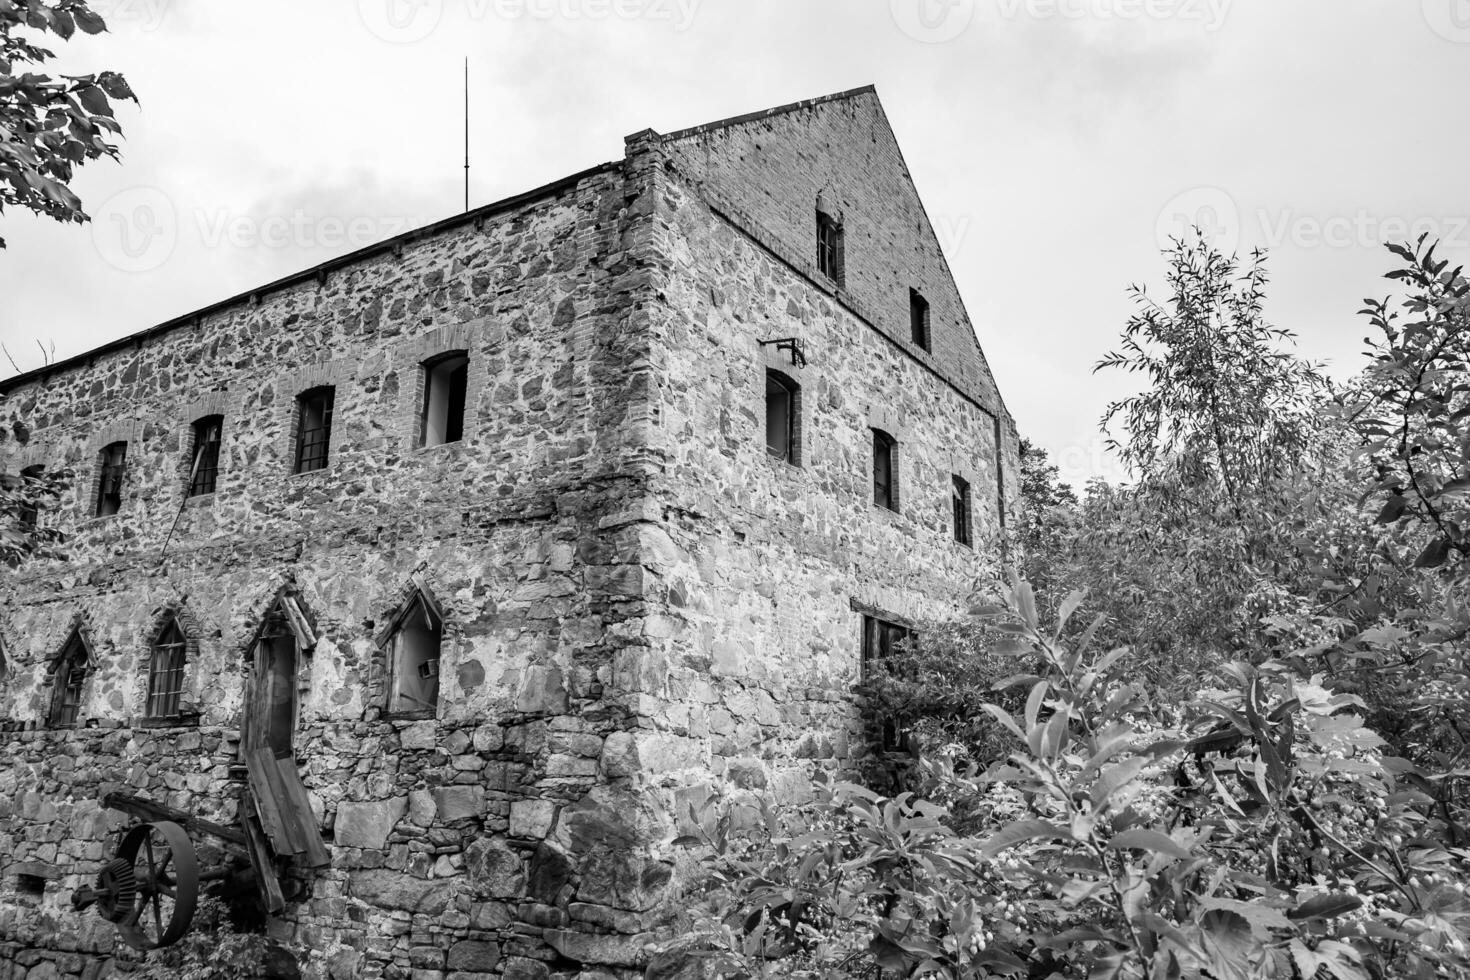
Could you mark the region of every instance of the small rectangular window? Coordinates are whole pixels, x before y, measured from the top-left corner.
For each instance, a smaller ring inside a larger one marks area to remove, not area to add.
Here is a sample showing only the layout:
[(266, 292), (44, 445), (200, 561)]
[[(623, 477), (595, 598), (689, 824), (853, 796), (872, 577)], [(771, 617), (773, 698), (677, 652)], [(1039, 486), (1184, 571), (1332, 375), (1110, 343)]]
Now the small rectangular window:
[(798, 440), (797, 436), (799, 413), (799, 385), (779, 372), (768, 370), (766, 374), (766, 442), (768, 454), (794, 465), (799, 465)]
[(110, 516), (116, 514), (120, 508), (125, 476), (127, 442), (115, 442), (104, 448), (100, 453), (98, 491), (95, 509), (96, 516)]
[(460, 441), (463, 437), (463, 426), (466, 403), (468, 368), (468, 356), (463, 352), (453, 352), (424, 363), (424, 398), (421, 412), (419, 445), (427, 447)]
[(873, 459), (872, 467), (873, 475), (873, 505), (897, 512), (898, 498), (896, 476), (896, 443), (892, 436), (881, 430), (872, 429)]
[(954, 539), (965, 546), (972, 546), (971, 513), (971, 493), (969, 483), (956, 474), (953, 478), (952, 499), (954, 527)]
[(329, 385), (309, 390), (298, 396), (298, 412), (296, 438), (296, 454), (293, 473), (304, 473), (324, 468), (328, 462), (334, 398), (334, 388)]
[(200, 419), (193, 424), (193, 447), (191, 463), (191, 475), (188, 496), (195, 496), (212, 493), (216, 490), (222, 432), (223, 416), (211, 415)]
[[(870, 615), (863, 615), (862, 620), (862, 672), (865, 679), (870, 678), (873, 665), (890, 658), (900, 645), (916, 637), (916, 633), (908, 627)], [(908, 746), (907, 733), (901, 719), (893, 717), (872, 718), (879, 731), (882, 747), (886, 750), (905, 750)]]
[(916, 290), (910, 288), (910, 305), (911, 339), (913, 343), (926, 351), (930, 350), (930, 323), (929, 302)]
[(819, 210), (816, 215), (817, 219), (817, 259), (818, 271), (840, 285), (844, 285), (844, 246), (842, 225), (831, 216)]
[(28, 873), (17, 873), (15, 883), (15, 895), (18, 905), (34, 908), (43, 905), (47, 882), (47, 878), (40, 875)]

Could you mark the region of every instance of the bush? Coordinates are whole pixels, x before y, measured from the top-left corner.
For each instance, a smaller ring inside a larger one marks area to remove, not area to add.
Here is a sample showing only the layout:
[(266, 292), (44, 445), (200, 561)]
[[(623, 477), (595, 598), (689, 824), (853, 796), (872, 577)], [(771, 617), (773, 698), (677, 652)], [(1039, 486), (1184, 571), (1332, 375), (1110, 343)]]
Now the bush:
[(1201, 691), (1182, 706), (1157, 705), (1120, 671), (1125, 651), (1094, 652), (1095, 623), (1071, 646), (1060, 639), (1080, 596), (1063, 602), (1055, 629), (1042, 632), (1029, 585), (1015, 583), (1004, 606), (984, 614), (1016, 653), (1041, 665), (1016, 713), (992, 702), (974, 705), (1010, 740), (1010, 757), (977, 774), (936, 755), (922, 767), (922, 793), (883, 798), (853, 784), (819, 784), (814, 799), (780, 814), (758, 804), (727, 808), (700, 838), (684, 840), (702, 856), (707, 892), (677, 948), (723, 977), (825, 978), (871, 976), (978, 978), (992, 975), (1183, 978), (1445, 976), (1470, 972), (1465, 936), (1470, 914), (1464, 894), (1466, 852), (1453, 844), (1454, 828), (1419, 786), (1429, 778), (1411, 762), (1382, 755), (1383, 741), (1364, 725), (1357, 697), (1334, 693), (1282, 663), (1232, 664), (1220, 671), (1221, 689)]

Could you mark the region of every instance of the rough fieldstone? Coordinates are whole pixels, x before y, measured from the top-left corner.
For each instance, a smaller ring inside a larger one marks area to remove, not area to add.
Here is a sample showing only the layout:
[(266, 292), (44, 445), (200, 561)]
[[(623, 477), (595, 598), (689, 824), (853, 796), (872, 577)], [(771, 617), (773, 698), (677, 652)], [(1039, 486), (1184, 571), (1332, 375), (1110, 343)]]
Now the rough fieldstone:
[(447, 965), (450, 970), (460, 970), (486, 972), (493, 971), (499, 962), (501, 951), (498, 943), (487, 941), (466, 940), (455, 943), (448, 951)]
[(485, 792), (483, 788), (476, 786), (456, 785), (434, 789), (433, 796), (440, 820), (447, 823), (457, 820), (482, 816), (484, 812)]
[(649, 955), (648, 947), (654, 938), (653, 934), (647, 933), (634, 936), (618, 936), (588, 933), (567, 929), (546, 929), (543, 933), (544, 940), (562, 955), (579, 963), (621, 966), (636, 966), (647, 962)]
[(335, 827), (335, 843), (344, 846), (381, 849), (386, 845), (389, 834), (407, 811), (409, 804), (408, 797), (398, 797), (387, 801), (354, 803), (345, 801), (338, 806)]
[(513, 898), (522, 896), (524, 886), (521, 855), (496, 839), (481, 838), (471, 843), (464, 851), (466, 869), (471, 886), (482, 896), (496, 898)]
[(445, 911), (452, 896), (452, 887), (445, 882), (420, 879), (390, 870), (376, 869), (350, 872), (348, 894), (380, 908), (437, 915)]
[(428, 827), (433, 821), (437, 813), (437, 807), (432, 793), (427, 790), (413, 790), (408, 797), (408, 817), (410, 822), (418, 827)]
[(511, 803), (510, 820), (510, 833), (512, 837), (535, 839), (544, 839), (550, 832), (556, 816), (557, 803), (547, 800), (522, 800)]

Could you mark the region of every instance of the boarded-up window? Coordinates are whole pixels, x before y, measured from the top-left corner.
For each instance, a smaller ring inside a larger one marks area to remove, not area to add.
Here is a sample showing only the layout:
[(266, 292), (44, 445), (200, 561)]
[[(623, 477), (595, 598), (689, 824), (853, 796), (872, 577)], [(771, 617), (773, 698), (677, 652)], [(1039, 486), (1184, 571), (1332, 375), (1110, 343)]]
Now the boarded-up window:
[(421, 412), (419, 446), (431, 446), (460, 441), (463, 437), (463, 427), (466, 402), (469, 357), (461, 350), (440, 356), (424, 363), (424, 400)]
[(170, 620), (161, 631), (152, 647), (149, 665), (149, 679), (145, 715), (150, 718), (166, 718), (179, 716), (187, 645), (186, 638), (176, 619)]
[(898, 511), (898, 492), (896, 476), (897, 462), (896, 442), (892, 436), (880, 429), (872, 429), (872, 448), (873, 501), (875, 506), (891, 510)]
[(110, 516), (116, 514), (120, 508), (125, 477), (127, 442), (120, 441), (111, 444), (104, 448), (99, 455), (99, 476), (95, 512), (96, 516)]
[(194, 496), (212, 493), (216, 490), (222, 434), (223, 415), (212, 415), (200, 419), (193, 423), (193, 449), (191, 463), (191, 474), (188, 496)]
[(334, 402), (334, 387), (324, 386), (303, 392), (297, 399), (296, 453), (293, 473), (309, 472), (324, 468), (328, 463)]
[(798, 438), (799, 402), (800, 388), (794, 381), (777, 371), (768, 370), (766, 374), (765, 402), (766, 408), (766, 446), (769, 454), (794, 465), (799, 465)]
[(437, 604), (426, 589), (414, 586), (409, 597), (380, 636), (379, 643), (387, 652), (388, 672), (388, 694), (386, 708), (391, 713), (434, 713), (438, 706), (440, 662), (443, 635), (443, 617)]

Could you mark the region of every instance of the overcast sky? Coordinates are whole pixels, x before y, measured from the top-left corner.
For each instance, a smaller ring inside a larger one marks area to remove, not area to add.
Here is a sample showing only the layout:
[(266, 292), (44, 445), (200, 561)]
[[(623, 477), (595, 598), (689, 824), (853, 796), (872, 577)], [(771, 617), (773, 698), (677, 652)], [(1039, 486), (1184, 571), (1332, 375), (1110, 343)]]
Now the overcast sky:
[(875, 82), (943, 244), (999, 385), (1022, 432), (1050, 451), (1070, 479), (1122, 475), (1103, 453), (1096, 423), (1107, 401), (1130, 391), (1128, 378), (1091, 375), (1128, 316), (1128, 283), (1161, 281), (1163, 240), (1197, 219), (1233, 248), (1271, 247), (1270, 319), (1300, 334), (1302, 351), (1344, 377), (1362, 362), (1361, 297), (1384, 294), (1390, 258), (1378, 242), (1431, 231), (1458, 261), (1470, 260), (1470, 132), (1462, 113), (1470, 83), (1470, 0), (420, 0), (101, 0), (112, 33), (60, 45), (60, 71), (122, 70), (143, 103), (123, 110), (123, 161), (88, 164), (74, 183), (95, 222), (63, 226), (15, 211), (0, 218), (0, 338), (24, 369), (40, 364), (38, 339), (64, 358), (462, 208), (461, 58), (470, 56), (472, 205), (485, 204), (621, 155), (623, 136), (644, 128), (673, 129)]

